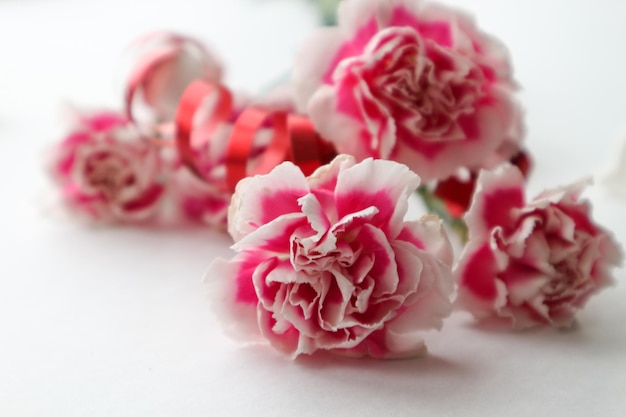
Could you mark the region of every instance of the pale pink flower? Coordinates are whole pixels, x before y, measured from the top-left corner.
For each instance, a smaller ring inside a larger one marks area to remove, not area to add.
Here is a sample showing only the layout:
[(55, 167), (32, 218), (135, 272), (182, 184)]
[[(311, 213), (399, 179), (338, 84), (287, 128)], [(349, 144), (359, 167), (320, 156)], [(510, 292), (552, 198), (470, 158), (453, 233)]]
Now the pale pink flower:
[(589, 181), (582, 181), (569, 186), (544, 192), (529, 203), (524, 202), (524, 178), (518, 169), (510, 165), (506, 165), (492, 172), (482, 171), (479, 176), (477, 190), (471, 207), (465, 218), (469, 229), (469, 241), (454, 271), (459, 287), (459, 305), (473, 313), (477, 318), (498, 317), (510, 320), (515, 327), (521, 328), (539, 325), (570, 326), (578, 309), (583, 307), (589, 297), (612, 282), (611, 269), (621, 263), (621, 251), (610, 233), (594, 223), (590, 217), (590, 204), (579, 196)]
[(52, 174), (60, 185), (65, 202), (76, 212), (100, 221), (119, 221), (123, 222), (143, 220), (155, 213), (164, 191), (161, 175), (163, 166), (159, 150), (146, 140), (139, 136), (135, 128), (121, 114), (110, 112), (102, 112), (89, 115), (79, 115), (76, 125), (73, 130), (55, 149), (53, 155)]
[(172, 195), (181, 214), (185, 218), (203, 223), (212, 227), (225, 229), (227, 222), (227, 214), (232, 194), (228, 191), (222, 188), (216, 187), (198, 177), (185, 167), (180, 167), (173, 176), (173, 182), (171, 186)]
[(134, 61), (127, 81), (125, 102), (127, 114), (145, 133), (168, 139), (174, 134), (173, 123), (180, 98), (188, 85), (195, 80), (202, 79), (208, 82), (219, 83), (222, 77), (222, 66), (220, 60), (198, 39), (171, 32), (156, 32), (142, 37), (136, 41), (131, 49), (134, 56)]
[(521, 114), (513, 98), (515, 87), (506, 50), (501, 43), (480, 31), (471, 18), (457, 11), (416, 0), (344, 0), (339, 7), (339, 27), (320, 29), (303, 48), (294, 70), (297, 101), (300, 110), (309, 113), (321, 135), (335, 144), (339, 152), (354, 155), (358, 160), (368, 157), (391, 159), (406, 164), (426, 181), (447, 178), (463, 167), (475, 168), (493, 164), (494, 157), (500, 162), (509, 158), (521, 140)]
[(229, 212), (229, 230), (236, 242), (233, 247), (237, 253), (233, 260), (215, 260), (205, 278), (214, 305), (225, 325), (239, 335), (250, 336), (260, 333), (276, 348), (293, 357), (325, 350), (348, 355), (386, 358), (412, 356), (424, 352), (423, 331), (439, 327), (450, 312), (452, 249), (440, 221), (436, 216), (426, 216), (418, 221), (403, 221), (407, 208), (407, 199), (419, 184), (419, 177), (403, 165), (390, 161), (367, 159), (357, 165), (352, 157), (342, 155), (307, 178), (289, 161), (280, 165), (267, 175), (246, 178), (238, 184)]

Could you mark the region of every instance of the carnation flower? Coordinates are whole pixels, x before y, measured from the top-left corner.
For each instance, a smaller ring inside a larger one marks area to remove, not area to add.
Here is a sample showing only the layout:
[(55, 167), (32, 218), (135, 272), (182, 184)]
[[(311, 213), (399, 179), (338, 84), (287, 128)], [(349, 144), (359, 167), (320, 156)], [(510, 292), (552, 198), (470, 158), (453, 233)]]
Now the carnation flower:
[(426, 181), (447, 178), (463, 167), (481, 167), (508, 159), (518, 150), (521, 137), (521, 114), (513, 98), (515, 87), (506, 50), (498, 41), (478, 30), (471, 18), (457, 11), (415, 0), (344, 0), (339, 7), (339, 27), (320, 29), (302, 49), (302, 53), (296, 62), (294, 74), (299, 109), (308, 113), (323, 137), (334, 143), (339, 152), (353, 155), (359, 160), (370, 157), (396, 160), (406, 164)]
[(52, 173), (62, 189), (64, 199), (75, 212), (100, 221), (133, 221), (145, 219), (155, 213), (164, 191), (162, 176), (163, 163), (158, 149), (139, 135), (134, 127), (122, 115), (111, 112), (101, 112), (90, 115), (79, 116), (77, 126), (56, 148), (53, 155)]
[(407, 199), (419, 184), (419, 177), (403, 165), (390, 161), (367, 159), (357, 165), (352, 157), (342, 155), (307, 178), (293, 163), (284, 162), (268, 174), (244, 179), (238, 185), (229, 210), (229, 230), (236, 242), (233, 248), (237, 253), (231, 261), (219, 260), (213, 262), (205, 278), (214, 305), (225, 325), (235, 332), (246, 337), (260, 334), (276, 348), (293, 357), (322, 350), (357, 356), (368, 355), (381, 358), (414, 356), (425, 351), (421, 331), (440, 327), (443, 319), (451, 313), (451, 246), (439, 219), (429, 214), (418, 221), (403, 221), (407, 208)]
[(521, 328), (539, 325), (568, 326), (572, 324), (576, 312), (584, 306), (589, 297), (612, 282), (611, 268), (621, 263), (621, 252), (610, 233), (594, 223), (590, 217), (590, 204), (579, 198), (588, 180), (542, 193), (528, 204), (524, 200), (524, 180), (520, 171), (509, 164), (492, 172), (482, 171), (478, 179), (477, 191), (466, 217), (470, 239), (455, 269), (455, 274), (459, 287), (458, 304), (479, 318), (496, 317), (510, 320), (515, 327)]
[(185, 218), (203, 223), (212, 227), (226, 229), (228, 208), (232, 194), (223, 188), (217, 187), (199, 178), (188, 169), (184, 167), (179, 167), (173, 176), (173, 182), (171, 187), (172, 195), (180, 213)]

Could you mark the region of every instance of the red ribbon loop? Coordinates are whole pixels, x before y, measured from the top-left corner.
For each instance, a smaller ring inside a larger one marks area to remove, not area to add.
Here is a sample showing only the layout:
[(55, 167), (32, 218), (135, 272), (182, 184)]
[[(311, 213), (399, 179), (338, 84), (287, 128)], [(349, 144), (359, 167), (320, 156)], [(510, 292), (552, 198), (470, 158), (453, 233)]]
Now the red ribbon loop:
[(192, 134), (194, 127), (194, 117), (198, 110), (209, 96), (216, 94), (217, 96), (213, 109), (209, 118), (202, 127), (208, 138), (219, 124), (230, 119), (232, 108), (232, 95), (225, 87), (201, 80), (196, 80), (187, 87), (182, 96), (178, 106), (175, 119), (176, 127), (176, 145), (183, 163), (199, 178), (204, 179), (204, 175), (196, 163), (194, 152), (194, 145), (197, 146), (202, 144), (192, 144)]
[[(271, 171), (275, 166), (288, 159), (290, 146), (287, 125), (287, 114), (283, 112), (274, 112), (252, 106), (243, 111), (235, 123), (227, 145), (226, 164), (227, 173), (226, 178), (228, 188), (233, 191), (240, 180), (250, 175), (265, 174)], [(252, 172), (248, 172), (248, 166), (255, 137), (260, 128), (270, 120), (273, 134), (269, 145), (260, 158)]]
[[(321, 165), (330, 161), (336, 154), (332, 145), (324, 141), (317, 133), (312, 123), (307, 117), (263, 108), (259, 106), (253, 106), (244, 110), (235, 121), (226, 146), (225, 163), (225, 183), (217, 185), (232, 192), (241, 179), (249, 176), (269, 173), (272, 169), (284, 161), (290, 160), (300, 167), (305, 175), (309, 175)], [(197, 165), (195, 149), (203, 144), (192, 143), (195, 136), (210, 139), (220, 123), (229, 122), (233, 114), (233, 101), (231, 93), (225, 87), (199, 79), (193, 82), (184, 91), (178, 106), (175, 119), (176, 129), (176, 145), (182, 162), (200, 179), (206, 180), (201, 168)], [(216, 96), (216, 101), (208, 119), (197, 126), (193, 124), (197, 112), (210, 96)], [(259, 148), (254, 146), (255, 139), (262, 128), (270, 129), (272, 133), (271, 141), (259, 156), (257, 152)], [(202, 129), (202, 135), (192, 134), (198, 129)]]

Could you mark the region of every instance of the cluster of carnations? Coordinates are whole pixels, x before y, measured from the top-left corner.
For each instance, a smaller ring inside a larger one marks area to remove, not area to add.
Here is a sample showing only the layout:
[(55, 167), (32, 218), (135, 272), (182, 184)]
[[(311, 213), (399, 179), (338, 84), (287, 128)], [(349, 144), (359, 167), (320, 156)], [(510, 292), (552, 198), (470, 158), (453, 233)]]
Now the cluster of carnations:
[[(296, 59), (291, 83), (263, 100), (233, 99), (229, 90), (221, 84), (217, 60), (197, 41), (166, 33), (141, 40), (144, 49), (129, 81), (125, 115), (102, 113), (81, 117), (76, 130), (59, 145), (54, 171), (72, 208), (98, 219), (133, 221), (157, 214), (166, 195), (185, 216), (228, 227), (237, 254), (230, 260), (214, 260), (205, 279), (214, 308), (230, 330), (251, 340), (260, 336), (291, 357), (323, 350), (348, 355), (386, 358), (413, 356), (424, 351), (423, 332), (440, 327), (456, 305), (480, 318), (498, 318), (518, 328), (542, 325), (567, 327), (590, 296), (612, 282), (611, 270), (621, 263), (622, 253), (610, 233), (591, 220), (589, 203), (579, 198), (587, 181), (545, 192), (527, 202), (524, 191), (529, 161), (522, 146), (523, 122), (507, 52), (501, 43), (478, 29), (471, 18), (455, 10), (417, 0), (341, 0), (338, 11), (338, 26), (317, 29)], [(445, 202), (451, 219), (464, 213), (468, 241), (456, 260), (441, 218), (429, 213), (416, 221), (405, 221), (409, 198), (423, 182), (421, 193)]]

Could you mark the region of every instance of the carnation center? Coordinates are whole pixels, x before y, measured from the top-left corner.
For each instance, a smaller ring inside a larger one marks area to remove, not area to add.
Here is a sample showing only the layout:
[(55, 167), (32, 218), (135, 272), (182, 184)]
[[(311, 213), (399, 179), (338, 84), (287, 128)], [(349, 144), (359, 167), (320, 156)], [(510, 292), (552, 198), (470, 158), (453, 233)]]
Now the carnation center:
[[(317, 300), (320, 306), (320, 316), (324, 322), (332, 323), (332, 328), (347, 319), (349, 323), (354, 319), (360, 322), (367, 322), (380, 320), (386, 313), (377, 309), (375, 314), (371, 317), (364, 315), (372, 305), (379, 302), (371, 297), (375, 291), (376, 279), (370, 275), (376, 262), (375, 255), (369, 251), (364, 251), (362, 247), (357, 241), (349, 242), (340, 238), (330, 246), (324, 239), (317, 245), (311, 247), (311, 240), (293, 237), (291, 248), (291, 262), (300, 277), (292, 289), (293, 292), (302, 293), (304, 284), (310, 302)], [(302, 299), (294, 294), (291, 299), (298, 300)]]
[(568, 302), (574, 299), (580, 293), (586, 291), (591, 284), (586, 277), (587, 275), (580, 270), (580, 252), (577, 250), (569, 255), (559, 262), (554, 265), (554, 273), (548, 282), (543, 286), (542, 291), (545, 297), (546, 304)]
[(311, 246), (311, 238), (307, 238), (303, 239), (297, 236), (292, 237), (291, 252), (291, 260), (294, 270), (313, 275), (336, 268), (347, 268), (353, 265), (355, 261), (360, 255), (361, 249), (354, 250), (348, 242), (344, 241), (337, 241), (330, 250), (325, 250), (321, 244)]
[(101, 193), (108, 198), (112, 198), (120, 193), (123, 188), (133, 185), (136, 181), (135, 176), (129, 168), (129, 162), (119, 155), (106, 151), (98, 151), (89, 155), (85, 163), (84, 170), (85, 177), (89, 185)]
[(405, 131), (411, 135), (417, 135), (422, 139), (432, 141), (444, 141), (465, 139), (458, 126), (459, 118), (464, 115), (473, 113), (478, 99), (483, 95), (482, 88), (486, 79), (479, 67), (467, 58), (457, 53), (420, 39), (418, 34), (413, 37), (405, 37), (400, 41), (392, 37), (378, 45), (379, 51), (385, 50), (384, 54), (374, 53), (372, 57), (376, 62), (367, 62), (363, 68), (363, 74), (371, 93), (393, 119), (399, 132)]

